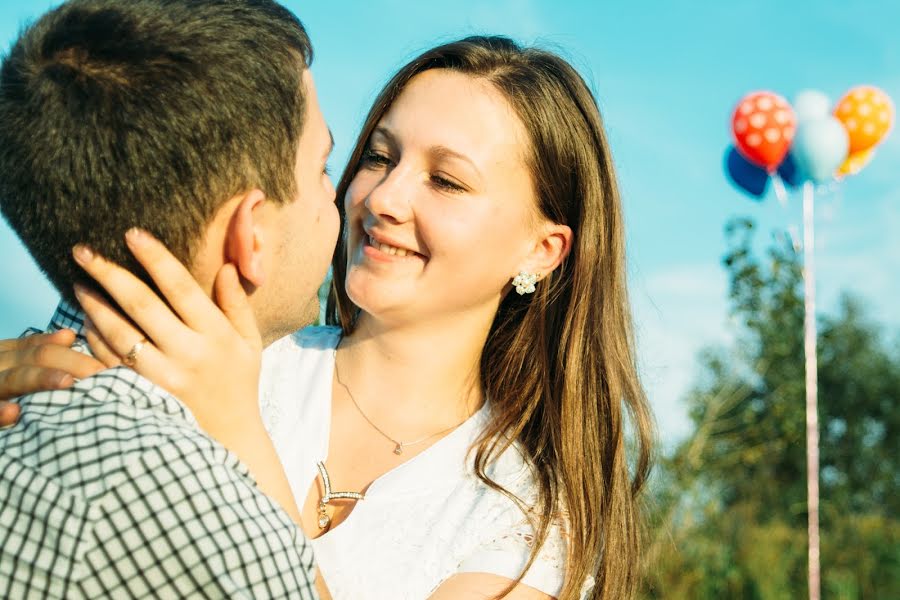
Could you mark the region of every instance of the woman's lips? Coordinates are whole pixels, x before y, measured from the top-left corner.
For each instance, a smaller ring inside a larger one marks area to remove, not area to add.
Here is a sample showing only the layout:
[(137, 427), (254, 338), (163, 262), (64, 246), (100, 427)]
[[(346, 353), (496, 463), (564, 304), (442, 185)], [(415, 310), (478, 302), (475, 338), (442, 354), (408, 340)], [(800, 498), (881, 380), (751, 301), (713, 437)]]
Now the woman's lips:
[(374, 237), (368, 236), (367, 242), (372, 247), (377, 249), (383, 253), (395, 256), (404, 257), (417, 254), (416, 252), (377, 241)]

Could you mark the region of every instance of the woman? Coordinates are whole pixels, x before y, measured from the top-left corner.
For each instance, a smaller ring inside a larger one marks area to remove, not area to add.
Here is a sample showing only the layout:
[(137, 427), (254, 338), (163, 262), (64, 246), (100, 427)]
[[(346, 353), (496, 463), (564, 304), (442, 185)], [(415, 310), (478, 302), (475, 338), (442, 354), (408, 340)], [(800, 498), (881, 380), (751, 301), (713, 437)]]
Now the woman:
[[(337, 190), (343, 219), (325, 328), (309, 328), (276, 343), (265, 352), (261, 389), (263, 413), (301, 513), (301, 526), (313, 540), (321, 572), (336, 597), (466, 598), (507, 591), (510, 598), (616, 598), (632, 596), (637, 582), (639, 522), (637, 496), (649, 469), (650, 416), (636, 373), (625, 274), (622, 214), (610, 155), (594, 98), (574, 68), (550, 52), (522, 48), (502, 37), (472, 37), (427, 51), (400, 70), (376, 99)], [(136, 362), (136, 369), (183, 399), (196, 414), (214, 414), (222, 399), (203, 398), (203, 378), (241, 377), (241, 368), (185, 351), (183, 355)], [(139, 333), (98, 297), (87, 293), (81, 302), (100, 333), (90, 338), (95, 354), (108, 365), (127, 353)], [(87, 268), (126, 307), (160, 302), (132, 277)], [(238, 426), (208, 432), (228, 447), (243, 433)], [(135, 256), (143, 262), (168, 260), (152, 242)], [(625, 456), (627, 418), (635, 427), (636, 457)], [(173, 316), (165, 326), (174, 337), (184, 325)]]

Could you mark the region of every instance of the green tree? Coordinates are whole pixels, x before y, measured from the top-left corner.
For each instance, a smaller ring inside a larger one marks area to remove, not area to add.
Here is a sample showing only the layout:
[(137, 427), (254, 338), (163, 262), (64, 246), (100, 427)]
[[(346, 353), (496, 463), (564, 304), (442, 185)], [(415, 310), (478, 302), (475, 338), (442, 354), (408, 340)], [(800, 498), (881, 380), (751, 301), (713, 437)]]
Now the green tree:
[[(802, 264), (794, 246), (784, 237), (770, 246), (762, 260), (754, 250), (754, 224), (749, 219), (735, 219), (726, 226), (729, 248), (723, 262), (729, 276), (731, 312), (740, 332), (733, 348), (706, 350), (700, 358), (701, 374), (688, 399), (694, 434), (663, 459), (652, 493), (650, 543), (645, 569), (647, 598), (744, 598), (765, 600), (806, 596), (806, 487)], [(819, 387), (823, 598), (900, 598), (900, 531), (897, 457), (900, 453), (900, 412), (895, 408), (900, 397), (900, 351), (888, 345), (879, 326), (868, 319), (861, 302), (845, 295), (836, 315), (819, 318)]]

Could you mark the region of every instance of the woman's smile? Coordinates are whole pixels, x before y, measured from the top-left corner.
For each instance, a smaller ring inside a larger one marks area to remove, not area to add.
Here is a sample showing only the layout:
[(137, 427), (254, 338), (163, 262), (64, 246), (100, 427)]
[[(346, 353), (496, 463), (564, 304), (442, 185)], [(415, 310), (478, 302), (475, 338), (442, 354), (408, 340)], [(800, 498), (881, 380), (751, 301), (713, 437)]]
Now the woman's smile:
[(371, 234), (362, 236), (363, 254), (367, 257), (380, 262), (394, 262), (399, 261), (408, 262), (421, 260), (422, 261), (426, 260), (425, 256), (415, 250), (383, 236), (379, 234)]

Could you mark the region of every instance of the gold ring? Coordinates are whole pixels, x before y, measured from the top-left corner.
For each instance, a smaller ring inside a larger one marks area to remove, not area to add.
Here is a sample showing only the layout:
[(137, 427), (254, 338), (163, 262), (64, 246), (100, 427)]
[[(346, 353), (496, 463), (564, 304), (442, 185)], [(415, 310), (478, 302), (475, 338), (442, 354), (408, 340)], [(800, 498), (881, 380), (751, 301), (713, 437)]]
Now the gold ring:
[(144, 347), (148, 340), (145, 338), (137, 342), (129, 351), (123, 359), (123, 364), (129, 367), (133, 367), (135, 366), (138, 355)]

